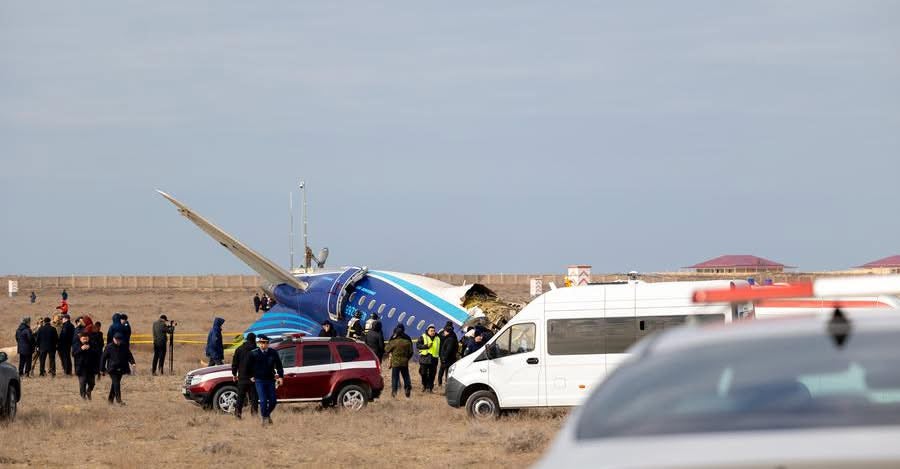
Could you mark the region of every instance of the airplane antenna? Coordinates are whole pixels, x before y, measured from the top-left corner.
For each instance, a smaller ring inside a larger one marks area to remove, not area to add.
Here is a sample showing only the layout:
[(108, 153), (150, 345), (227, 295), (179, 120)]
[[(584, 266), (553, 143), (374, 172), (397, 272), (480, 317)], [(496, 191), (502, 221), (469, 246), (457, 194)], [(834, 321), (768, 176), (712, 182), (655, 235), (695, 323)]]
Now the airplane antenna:
[(307, 207), (307, 199), (305, 181), (300, 180), (299, 187), (303, 193), (303, 202), (302, 206), (303, 228), (304, 250), (304, 271), (308, 273), (311, 261), (310, 256), (311, 251), (308, 246), (307, 220), (308, 216)]

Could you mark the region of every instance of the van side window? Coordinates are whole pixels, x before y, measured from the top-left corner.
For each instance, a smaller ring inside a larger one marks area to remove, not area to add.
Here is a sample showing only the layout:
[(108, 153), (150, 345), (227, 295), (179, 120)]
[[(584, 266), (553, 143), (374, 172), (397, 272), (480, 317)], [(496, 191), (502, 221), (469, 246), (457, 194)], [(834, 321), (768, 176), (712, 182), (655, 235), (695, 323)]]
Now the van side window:
[(511, 355), (533, 351), (535, 347), (535, 333), (536, 329), (535, 324), (531, 323), (515, 324), (501, 334), (493, 344), (492, 351), (492, 358), (498, 358)]
[[(605, 341), (604, 318), (584, 318), (582, 319), (555, 319), (547, 321), (548, 351), (549, 355), (565, 355), (598, 354), (606, 353)], [(628, 318), (633, 322), (633, 318)]]

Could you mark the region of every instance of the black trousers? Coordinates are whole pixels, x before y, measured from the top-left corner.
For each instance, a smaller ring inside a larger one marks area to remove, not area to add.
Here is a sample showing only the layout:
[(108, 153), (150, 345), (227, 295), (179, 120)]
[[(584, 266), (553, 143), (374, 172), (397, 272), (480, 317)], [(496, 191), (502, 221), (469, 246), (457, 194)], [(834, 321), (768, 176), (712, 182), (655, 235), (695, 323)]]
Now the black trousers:
[(448, 373), (450, 366), (455, 362), (449, 362), (441, 360), (440, 367), (438, 371), (437, 378), (438, 386), (443, 386), (443, 379)]
[(437, 367), (437, 362), (429, 364), (419, 364), (419, 372), (421, 376), (422, 380), (423, 390), (433, 390), (436, 375)]
[(249, 400), (251, 412), (251, 415), (255, 415), (258, 413), (259, 405), (259, 400), (257, 395), (255, 383), (250, 381), (238, 380), (238, 390), (235, 413), (238, 416), (242, 415), (242, 411), (246, 401)]
[(96, 375), (93, 373), (89, 373), (86, 375), (78, 375), (80, 396), (84, 398), (88, 396), (91, 393), (95, 386), (95, 379)]
[(154, 351), (152, 361), (152, 373), (155, 373), (157, 369), (157, 363), (158, 365), (159, 373), (163, 374), (164, 363), (166, 356), (166, 344), (160, 345), (154, 344), (153, 349)]
[(108, 373), (111, 381), (111, 385), (108, 399), (110, 403), (114, 401), (121, 403), (122, 402), (121, 393), (121, 386), (122, 374), (115, 373)]
[(391, 382), (392, 396), (395, 395), (399, 388), (400, 378), (402, 376), (404, 383), (404, 389), (408, 397), (412, 387), (409, 371), (407, 366), (396, 366), (391, 368), (392, 377)]
[(19, 368), (18, 366), (19, 376), (30, 375), (32, 370), (32, 359), (31, 354), (19, 354)]
[(55, 357), (56, 353), (55, 350), (41, 350), (39, 355), (40, 369), (40, 375), (43, 376), (45, 375), (45, 369), (46, 359), (49, 357), (50, 364), (49, 369), (51, 375), (55, 376), (56, 372), (56, 362)]
[(61, 367), (66, 375), (72, 375), (72, 358), (70, 350), (65, 347), (58, 350), (58, 354), (60, 358)]

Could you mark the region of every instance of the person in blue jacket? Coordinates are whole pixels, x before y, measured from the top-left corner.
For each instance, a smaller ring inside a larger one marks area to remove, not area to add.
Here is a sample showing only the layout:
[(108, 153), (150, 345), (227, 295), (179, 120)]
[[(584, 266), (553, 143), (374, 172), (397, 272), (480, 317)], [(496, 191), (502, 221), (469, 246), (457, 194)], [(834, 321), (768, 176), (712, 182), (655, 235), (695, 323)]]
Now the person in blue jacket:
[(222, 326), (225, 322), (224, 318), (216, 317), (210, 330), (208, 335), (205, 353), (209, 359), (208, 366), (220, 365), (224, 364), (224, 348), (222, 334)]

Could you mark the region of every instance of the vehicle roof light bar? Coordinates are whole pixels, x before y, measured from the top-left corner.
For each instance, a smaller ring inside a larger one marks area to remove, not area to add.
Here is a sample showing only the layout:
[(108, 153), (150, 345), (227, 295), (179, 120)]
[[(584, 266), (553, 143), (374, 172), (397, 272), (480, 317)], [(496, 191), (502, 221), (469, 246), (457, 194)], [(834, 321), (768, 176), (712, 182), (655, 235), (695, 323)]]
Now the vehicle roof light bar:
[(804, 282), (785, 285), (757, 286), (750, 287), (734, 286), (730, 288), (720, 289), (699, 290), (694, 293), (693, 298), (694, 303), (733, 303), (783, 298), (836, 297), (864, 297), (900, 294), (900, 275), (882, 276), (840, 277), (818, 279), (811, 282)]

